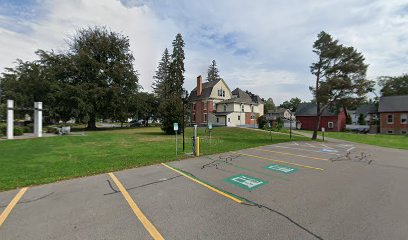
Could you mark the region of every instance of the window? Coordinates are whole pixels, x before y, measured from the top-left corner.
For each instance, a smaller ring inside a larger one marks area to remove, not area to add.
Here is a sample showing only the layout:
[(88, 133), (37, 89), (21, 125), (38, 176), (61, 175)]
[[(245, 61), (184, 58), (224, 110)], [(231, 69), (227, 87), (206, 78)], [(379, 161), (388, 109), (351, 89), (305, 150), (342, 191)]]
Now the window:
[(255, 119), (255, 116), (253, 115), (251, 115), (250, 119), (253, 120)]
[(207, 115), (208, 114), (204, 113), (204, 122), (207, 122)]
[(244, 105), (242, 103), (241, 107), (241, 111), (244, 112)]
[(217, 95), (221, 97), (225, 97), (225, 91), (221, 89), (220, 88), (217, 92)]
[(194, 113), (193, 112), (193, 117), (192, 121), (195, 122), (196, 121), (196, 117)]
[(224, 104), (224, 112), (228, 111), (227, 110), (227, 106), (228, 105)]
[(392, 124), (394, 122), (394, 118), (393, 114), (388, 114), (387, 117), (387, 124)]
[(251, 112), (254, 112), (254, 107), (255, 106), (251, 105)]
[(239, 115), (238, 118), (239, 122), (241, 119)]
[(394, 131), (392, 130), (388, 130), (387, 133), (389, 134), (393, 134)]
[(401, 134), (407, 134), (407, 131), (403, 130), (402, 129)]
[(216, 121), (218, 124), (219, 122), (219, 118), (217, 116)]
[(334, 127), (334, 123), (332, 122), (328, 122), (328, 127), (329, 129), (333, 129)]
[(228, 122), (230, 122), (230, 118), (228, 118)]
[(407, 124), (407, 118), (408, 118), (407, 114), (401, 114), (400, 120), (401, 122), (401, 124)]
[(193, 111), (197, 110), (196, 109), (196, 104), (192, 104)]
[(203, 105), (203, 110), (207, 110), (207, 108), (208, 102), (204, 102)]

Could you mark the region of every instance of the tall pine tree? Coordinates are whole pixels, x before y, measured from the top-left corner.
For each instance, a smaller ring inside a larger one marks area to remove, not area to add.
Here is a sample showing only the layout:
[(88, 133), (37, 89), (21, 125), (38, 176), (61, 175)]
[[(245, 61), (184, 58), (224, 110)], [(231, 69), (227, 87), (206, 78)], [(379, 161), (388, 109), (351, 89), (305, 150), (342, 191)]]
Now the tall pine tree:
[(213, 81), (217, 81), (221, 79), (220, 74), (219, 76), (219, 71), (217, 67), (216, 62), (214, 59), (208, 69), (208, 73), (207, 78), (206, 80), (210, 82)]
[(347, 47), (338, 43), (338, 41), (333, 39), (330, 34), (323, 31), (318, 34), (318, 38), (313, 45), (313, 51), (317, 56), (317, 61), (310, 66), (311, 73), (315, 76), (315, 86), (310, 88), (315, 98), (317, 106), (316, 114), (317, 118), (316, 127), (313, 134), (313, 139), (317, 139), (317, 132), (320, 128), (321, 117), (324, 110), (333, 107), (355, 101), (359, 101), (365, 97), (365, 94), (373, 90), (374, 82), (366, 79), (366, 73), (368, 65), (364, 62), (365, 60), (364, 55), (352, 47)]
[(168, 79), (164, 81), (166, 88), (166, 93), (164, 99), (160, 99), (159, 111), (162, 123), (162, 130), (169, 134), (173, 134), (173, 123), (177, 123), (182, 124), (183, 114), (182, 102), (181, 95), (183, 91), (184, 77), (185, 68), (184, 67), (184, 61), (185, 57), (184, 52), (184, 48), (185, 44), (181, 34), (177, 34), (175, 40), (172, 42), (173, 50), (171, 57), (171, 61), (169, 69)]
[(162, 57), (160, 61), (154, 76), (153, 77), (155, 80), (152, 85), (152, 87), (154, 91), (155, 96), (159, 98), (160, 99), (165, 99), (167, 96), (167, 92), (169, 88), (169, 77), (170, 71), (171, 57), (169, 53), (167, 48), (166, 48), (163, 53)]

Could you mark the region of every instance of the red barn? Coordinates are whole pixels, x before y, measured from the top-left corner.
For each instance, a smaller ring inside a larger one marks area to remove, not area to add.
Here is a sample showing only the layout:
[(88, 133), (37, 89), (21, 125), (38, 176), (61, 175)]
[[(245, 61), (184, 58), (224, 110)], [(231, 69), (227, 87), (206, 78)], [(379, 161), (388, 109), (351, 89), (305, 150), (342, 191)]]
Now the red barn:
[[(346, 121), (347, 115), (346, 111), (344, 107), (341, 107), (337, 109), (331, 109), (327, 108), (323, 113), (321, 117), (320, 128), (325, 128), (326, 131), (344, 131), (346, 126)], [(301, 124), (301, 129), (306, 130), (315, 130), (318, 118), (316, 117), (317, 108), (316, 104), (312, 103), (301, 103), (298, 107), (295, 114), (297, 122), (298, 120)]]

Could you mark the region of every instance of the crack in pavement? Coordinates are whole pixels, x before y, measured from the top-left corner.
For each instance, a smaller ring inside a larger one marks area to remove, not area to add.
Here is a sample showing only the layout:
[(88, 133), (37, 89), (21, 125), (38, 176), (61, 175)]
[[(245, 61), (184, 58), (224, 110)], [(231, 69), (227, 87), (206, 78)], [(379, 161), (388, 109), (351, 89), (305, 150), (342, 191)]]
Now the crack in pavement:
[[(24, 201), (20, 201), (16, 204), (22, 204), (34, 202), (45, 198), (55, 193), (53, 192), (46, 194), (40, 197), (33, 199)], [(1, 205), (0, 208), (3, 208), (8, 206), (8, 204), (6, 205)]]
[[(133, 187), (127, 188), (124, 189), (128, 190), (132, 190), (134, 189), (143, 187), (159, 183), (175, 179), (176, 178), (181, 177), (181, 175), (178, 175), (170, 178), (166, 178), (156, 181), (148, 183)], [(109, 195), (118, 193), (121, 192), (117, 190), (113, 187), (111, 182), (109, 181), (111, 180), (105, 180), (107, 181), (110, 188), (114, 192), (108, 193), (103, 194), (105, 195)]]

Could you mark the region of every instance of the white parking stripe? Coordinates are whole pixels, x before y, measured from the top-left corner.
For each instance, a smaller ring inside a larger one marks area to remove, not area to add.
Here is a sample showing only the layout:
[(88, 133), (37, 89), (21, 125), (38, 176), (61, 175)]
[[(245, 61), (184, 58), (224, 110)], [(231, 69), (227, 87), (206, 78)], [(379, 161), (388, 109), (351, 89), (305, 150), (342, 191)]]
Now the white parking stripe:
[(324, 152), (307, 149), (299, 148), (288, 147), (286, 146), (280, 146), (276, 145), (274, 146), (270, 146), (273, 147), (283, 148), (292, 149), (306, 151), (320, 153), (330, 154), (337, 155), (341, 156), (341, 154), (334, 153), (330, 152)]

